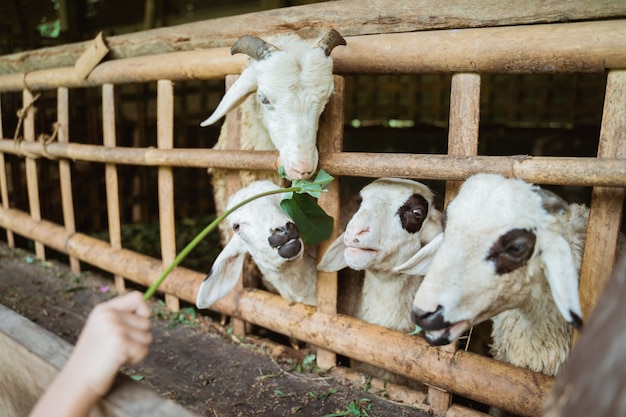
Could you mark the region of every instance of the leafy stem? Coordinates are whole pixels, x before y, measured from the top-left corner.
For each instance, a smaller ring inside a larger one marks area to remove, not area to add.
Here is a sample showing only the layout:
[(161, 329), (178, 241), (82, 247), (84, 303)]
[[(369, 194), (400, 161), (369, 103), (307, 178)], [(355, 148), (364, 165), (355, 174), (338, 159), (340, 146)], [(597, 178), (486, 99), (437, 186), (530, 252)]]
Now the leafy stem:
[[(200, 232), (174, 259), (151, 285), (143, 296), (144, 300), (150, 299), (161, 284), (173, 269), (181, 263), (184, 259), (206, 235), (216, 228), (218, 224), (234, 211), (246, 204), (259, 198), (274, 194), (285, 193), (286, 195), (281, 204), (284, 210), (293, 217), (299, 217), (305, 221), (310, 221), (314, 216), (319, 216), (319, 212), (305, 202), (305, 212), (301, 211), (302, 203), (296, 204), (282, 204), (287, 200), (292, 200), (295, 193), (301, 194), (306, 193), (318, 199), (320, 194), (334, 178), (322, 170), (320, 170), (314, 181), (300, 180), (292, 182), (292, 186), (264, 192), (257, 194), (238, 203), (220, 215)], [(325, 215), (330, 218), (330, 231), (332, 231), (332, 220), (315, 202), (315, 206)], [(326, 239), (331, 234), (325, 230), (321, 233), (327, 234)], [(306, 224), (304, 229), (311, 228), (310, 224)], [(279, 170), (279, 174), (283, 175), (284, 171)], [(297, 225), (298, 220), (294, 219)], [(321, 237), (316, 236), (317, 240)], [(315, 229), (314, 233), (319, 231)]]

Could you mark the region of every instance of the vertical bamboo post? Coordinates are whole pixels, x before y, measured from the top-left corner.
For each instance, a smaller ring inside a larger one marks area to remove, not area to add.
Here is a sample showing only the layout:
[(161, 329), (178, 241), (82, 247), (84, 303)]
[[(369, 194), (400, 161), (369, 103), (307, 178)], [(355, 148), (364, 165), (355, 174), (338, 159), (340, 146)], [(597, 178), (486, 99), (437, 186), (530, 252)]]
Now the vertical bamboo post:
[[(63, 217), (66, 230), (70, 233), (76, 232), (73, 201), (70, 162), (62, 158), (59, 162), (59, 170)], [(60, 87), (57, 91), (57, 109), (58, 139), (59, 143), (69, 143), (69, 96), (68, 89), (64, 87)], [(77, 257), (69, 256), (70, 266), (73, 273), (80, 274), (80, 263)]]
[[(31, 157), (26, 157), (25, 163), (27, 187), (29, 204), (31, 217), (36, 221), (41, 221), (41, 216), (38, 180), (37, 164), (35, 159)], [(24, 139), (29, 142), (35, 142), (35, 121), (34, 116), (35, 112), (35, 108), (33, 104), (33, 94), (26, 88), (23, 92), (23, 105), (26, 110), (23, 122), (24, 134)], [(35, 241), (35, 250), (36, 256), (42, 260), (45, 260), (45, 249), (43, 244), (39, 241)]]
[[(343, 147), (344, 100), (345, 96), (345, 78), (340, 76), (334, 76), (334, 91), (321, 117), (319, 127), (319, 152), (341, 152)], [(317, 287), (317, 309), (322, 313), (333, 315), (337, 314), (337, 296), (338, 290), (337, 273), (318, 272)], [(333, 232), (330, 238), (319, 245), (318, 251), (320, 258), (337, 236), (340, 212), (339, 179), (335, 179), (328, 187), (327, 192), (322, 194), (319, 199), (319, 204), (334, 220)], [(336, 366), (336, 354), (330, 350), (318, 349), (317, 353), (317, 363), (320, 368), (325, 369)]]
[[(158, 191), (161, 256), (165, 268), (176, 258), (176, 246), (174, 200), (174, 191), (173, 168), (169, 166), (158, 166)], [(157, 84), (157, 148), (162, 149), (174, 149), (174, 104), (173, 83), (169, 80), (159, 80)], [(180, 301), (175, 295), (165, 294), (165, 303), (171, 311), (180, 311)]]
[[(108, 219), (110, 244), (113, 249), (121, 249), (122, 245), (121, 240), (121, 226), (120, 213), (119, 186), (117, 168), (115, 164), (107, 163), (105, 166), (105, 179), (107, 206), (107, 215)], [(102, 84), (102, 108), (103, 130), (103, 143), (105, 147), (116, 147), (116, 140), (115, 93), (113, 84)], [(118, 292), (122, 293), (126, 291), (126, 287), (124, 277), (116, 274), (114, 277), (115, 287)]]
[[(617, 244), (626, 192), (625, 188), (593, 187), (588, 227), (581, 271), (581, 279), (579, 289), (583, 318), (589, 317), (611, 274), (615, 261)], [(608, 75), (597, 158), (626, 158), (626, 70), (611, 70)]]
[[(241, 150), (241, 126), (242, 114), (239, 106), (226, 114), (224, 123), (226, 124), (227, 138), (224, 149), (231, 150)], [(243, 187), (239, 175), (235, 172), (228, 172), (226, 184), (227, 188), (227, 195), (232, 195)], [(245, 321), (233, 317), (231, 320), (234, 335), (245, 336)], [(237, 75), (227, 75), (225, 78), (225, 87), (227, 91), (235, 83), (239, 76)], [(235, 287), (236, 291), (243, 288), (243, 275), (241, 275)]]
[[(449, 126), (448, 149), (448, 156), (468, 156), (477, 155), (478, 149), (479, 116), (480, 106), (480, 75), (472, 73), (457, 73), (452, 76), (451, 86)], [(435, 387), (429, 387), (429, 401), (435, 414), (444, 415), (451, 406), (452, 394)], [(461, 181), (446, 181), (445, 205), (456, 195), (461, 184)], [(450, 352), (455, 352), (459, 343), (455, 342), (440, 348)]]
[[(2, 207), (8, 210), (9, 206), (8, 188), (7, 175), (4, 153), (0, 152), (0, 196), (2, 200)], [(7, 243), (9, 247), (15, 247), (14, 236), (12, 231), (6, 228)], [(4, 138), (4, 135), (2, 123), (2, 117), (0, 117), (0, 138)], [(0, 102), (0, 116), (1, 114), (1, 100)]]

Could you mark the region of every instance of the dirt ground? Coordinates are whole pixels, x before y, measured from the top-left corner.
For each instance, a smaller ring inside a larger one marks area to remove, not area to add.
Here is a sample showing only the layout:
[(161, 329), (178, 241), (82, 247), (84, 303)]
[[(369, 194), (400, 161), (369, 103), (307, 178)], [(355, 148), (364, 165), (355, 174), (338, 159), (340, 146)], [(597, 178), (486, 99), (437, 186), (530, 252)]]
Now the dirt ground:
[[(335, 376), (330, 376), (316, 368), (308, 350), (296, 350), (257, 336), (241, 338), (232, 335), (229, 326), (220, 324), (219, 318), (199, 314), (190, 306), (181, 306), (181, 313), (171, 313), (160, 300), (152, 300), (154, 341), (148, 357), (136, 366), (124, 368), (123, 372), (147, 385), (164, 397), (179, 403), (200, 416), (222, 417), (269, 416), (407, 416), (422, 417), (428, 415), (415, 408), (385, 398), (384, 392), (373, 392), (363, 385)], [(0, 303), (12, 309), (73, 344), (76, 340), (89, 312), (95, 304), (116, 295), (112, 289), (112, 279), (92, 272), (84, 272), (77, 276), (64, 264), (52, 261), (40, 262), (31, 252), (10, 248), (2, 242), (0, 246)]]

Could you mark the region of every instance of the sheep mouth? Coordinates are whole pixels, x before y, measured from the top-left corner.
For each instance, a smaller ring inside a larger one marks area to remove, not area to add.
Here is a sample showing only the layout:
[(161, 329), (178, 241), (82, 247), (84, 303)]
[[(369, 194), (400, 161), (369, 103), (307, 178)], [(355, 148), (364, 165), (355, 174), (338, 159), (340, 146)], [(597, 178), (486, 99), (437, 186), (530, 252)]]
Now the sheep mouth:
[(452, 342), (462, 335), (465, 331), (471, 327), (470, 322), (466, 320), (464, 320), (455, 323), (447, 327), (439, 329), (433, 330), (424, 330), (424, 336), (427, 342), (431, 345), (435, 346), (439, 346), (448, 344)]
[(288, 241), (282, 245), (276, 246), (277, 251), (280, 256), (285, 259), (290, 261), (295, 259), (299, 257), (303, 252), (303, 245), (301, 239), (292, 239)]
[(363, 247), (358, 247), (350, 246), (346, 248), (347, 253), (350, 254), (354, 255), (358, 255), (362, 253), (371, 253), (376, 254), (380, 252), (380, 250), (379, 249)]

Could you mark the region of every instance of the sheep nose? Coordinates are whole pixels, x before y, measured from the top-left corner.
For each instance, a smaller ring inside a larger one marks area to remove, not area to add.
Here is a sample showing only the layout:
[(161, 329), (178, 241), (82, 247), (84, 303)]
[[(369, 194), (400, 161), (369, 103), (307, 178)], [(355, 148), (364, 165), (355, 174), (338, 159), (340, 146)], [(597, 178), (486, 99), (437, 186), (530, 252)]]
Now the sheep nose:
[(445, 328), (450, 326), (452, 324), (445, 320), (444, 316), (445, 308), (439, 304), (434, 312), (428, 311), (423, 310), (419, 308), (413, 308), (411, 313), (411, 317), (414, 323), (415, 323), (425, 330), (436, 330)]
[(313, 172), (309, 170), (307, 171), (301, 171), (297, 169), (294, 169), (293, 172), (294, 175), (293, 176), (295, 180), (301, 180), (309, 178), (312, 174)]
[(302, 250), (302, 244), (297, 226), (293, 222), (289, 222), (282, 226), (278, 227), (272, 230), (268, 240), (269, 243), (272, 248), (277, 248), (279, 256), (286, 259), (292, 259), (298, 256)]

